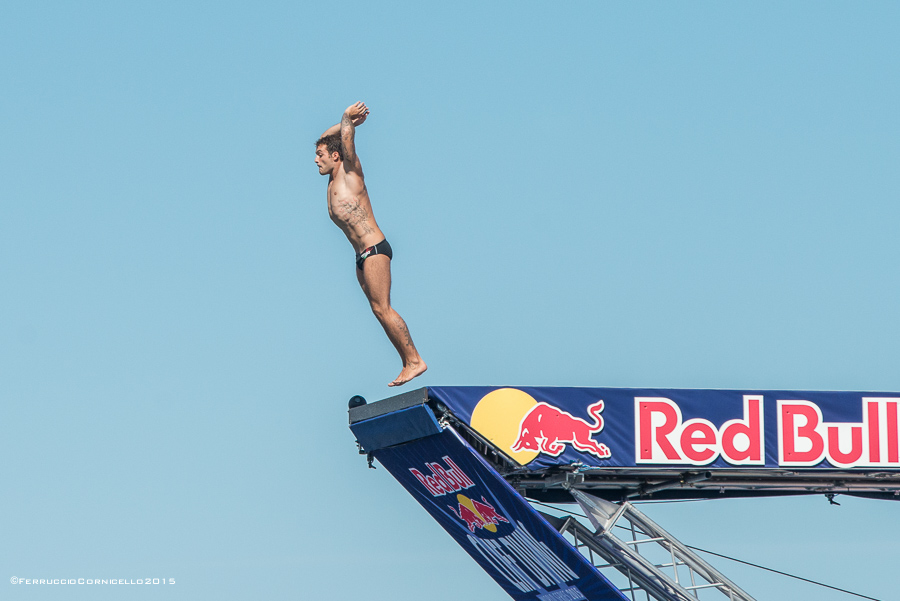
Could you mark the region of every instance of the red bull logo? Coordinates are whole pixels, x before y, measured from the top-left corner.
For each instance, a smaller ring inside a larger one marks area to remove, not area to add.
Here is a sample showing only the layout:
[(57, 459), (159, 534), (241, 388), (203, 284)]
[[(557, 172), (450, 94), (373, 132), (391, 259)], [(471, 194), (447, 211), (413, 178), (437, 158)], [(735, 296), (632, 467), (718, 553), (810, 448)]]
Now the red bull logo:
[(696, 465), (706, 465), (721, 457), (732, 465), (765, 465), (764, 444), (763, 396), (757, 395), (743, 395), (743, 418), (729, 420), (718, 427), (707, 419), (699, 418), (684, 420), (679, 405), (670, 399), (659, 397), (635, 397), (635, 409), (636, 463), (685, 463)]
[(608, 459), (611, 455), (611, 450), (604, 444), (598, 443), (592, 439), (592, 435), (601, 432), (604, 426), (604, 420), (600, 414), (604, 407), (604, 401), (600, 400), (588, 407), (588, 414), (594, 419), (592, 424), (556, 407), (543, 402), (537, 403), (523, 418), (519, 426), (518, 436), (510, 449), (516, 452), (527, 450), (536, 451), (556, 457), (562, 453), (568, 444), (580, 451), (589, 453), (600, 459)]
[(507, 519), (498, 513), (492, 505), (486, 500), (484, 496), (481, 497), (482, 502), (471, 499), (459, 493), (457, 497), (458, 504), (456, 508), (448, 506), (455, 516), (464, 522), (469, 531), (473, 533), (478, 529), (483, 529), (493, 532), (497, 532), (497, 526), (500, 522), (509, 523)]
[(604, 410), (604, 400), (587, 405), (597, 397), (587, 397), (583, 406), (587, 406), (588, 419), (583, 419), (545, 402), (539, 402), (525, 391), (512, 388), (502, 388), (491, 391), (481, 398), (472, 413), (470, 423), (473, 428), (519, 465), (527, 465), (543, 454), (558, 457), (570, 446), (577, 451), (590, 454), (599, 459), (608, 459), (613, 455), (609, 447), (594, 440), (594, 436), (604, 429), (604, 420), (600, 413)]
[(778, 446), (779, 466), (813, 466), (825, 459), (834, 466), (844, 468), (863, 466), (897, 468), (900, 464), (900, 398), (863, 398), (863, 421), (857, 423), (824, 421), (821, 409), (814, 403), (802, 400), (778, 400)]
[(424, 467), (432, 473), (426, 475), (414, 468), (409, 469), (413, 476), (435, 497), (466, 489), (474, 486), (474, 482), (466, 475), (464, 471), (455, 464), (449, 456), (444, 456), (442, 460), (446, 463), (447, 469), (436, 462), (428, 463)]

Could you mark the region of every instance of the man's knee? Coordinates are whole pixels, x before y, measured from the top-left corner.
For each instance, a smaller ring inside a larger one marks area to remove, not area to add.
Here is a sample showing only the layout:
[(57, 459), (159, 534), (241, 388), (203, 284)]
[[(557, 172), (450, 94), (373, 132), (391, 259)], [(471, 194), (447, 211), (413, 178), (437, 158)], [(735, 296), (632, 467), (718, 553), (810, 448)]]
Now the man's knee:
[(391, 306), (387, 303), (371, 303), (371, 309), (374, 315), (380, 320), (387, 318), (391, 311)]

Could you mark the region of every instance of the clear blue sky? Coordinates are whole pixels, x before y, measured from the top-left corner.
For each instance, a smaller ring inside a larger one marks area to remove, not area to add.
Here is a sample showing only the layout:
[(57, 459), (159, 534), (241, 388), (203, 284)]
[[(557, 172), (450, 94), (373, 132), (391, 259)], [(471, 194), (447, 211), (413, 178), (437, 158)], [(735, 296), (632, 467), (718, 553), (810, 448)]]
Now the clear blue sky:
[[(414, 385), (534, 385), (881, 390), (900, 391), (898, 237), (900, 174), (900, 7), (893, 2), (493, 3), (99, 2), (6, 2), (0, 5), (0, 587), (2, 599), (281, 599), (502, 600), (506, 596), (383, 470), (367, 471), (346, 425), (346, 400), (354, 394), (383, 399), (400, 365), (355, 283), (352, 249), (327, 217), (323, 180), (313, 165), (313, 142), (354, 100), (365, 100), (373, 112), (356, 137), (376, 215), (395, 250), (393, 298), (431, 370)], [(887, 599), (896, 597), (900, 504), (843, 498), (838, 508), (819, 498), (642, 505), (684, 542)], [(835, 600), (848, 598), (717, 560), (713, 563), (757, 598)], [(175, 578), (175, 586), (12, 586), (11, 578)]]

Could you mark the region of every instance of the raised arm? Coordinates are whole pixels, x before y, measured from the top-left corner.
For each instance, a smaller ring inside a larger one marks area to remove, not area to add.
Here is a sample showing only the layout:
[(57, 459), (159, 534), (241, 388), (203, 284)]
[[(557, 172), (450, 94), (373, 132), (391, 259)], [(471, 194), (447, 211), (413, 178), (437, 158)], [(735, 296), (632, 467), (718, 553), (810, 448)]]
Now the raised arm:
[(339, 123), (332, 126), (325, 131), (322, 135), (323, 138), (331, 135), (335, 135), (340, 133), (341, 128), (341, 124)]
[[(341, 123), (337, 123), (326, 130), (321, 137), (326, 137), (330, 135), (341, 134)], [(351, 119), (353, 126), (357, 126), (363, 123), (368, 115), (369, 111), (366, 107), (363, 114)], [(360, 104), (364, 107), (366, 106), (362, 103), (356, 103)]]
[(344, 154), (343, 160), (347, 163), (354, 166), (360, 165), (355, 150), (355, 127), (362, 124), (366, 119), (370, 111), (363, 102), (358, 102), (346, 109), (343, 115), (339, 126)]

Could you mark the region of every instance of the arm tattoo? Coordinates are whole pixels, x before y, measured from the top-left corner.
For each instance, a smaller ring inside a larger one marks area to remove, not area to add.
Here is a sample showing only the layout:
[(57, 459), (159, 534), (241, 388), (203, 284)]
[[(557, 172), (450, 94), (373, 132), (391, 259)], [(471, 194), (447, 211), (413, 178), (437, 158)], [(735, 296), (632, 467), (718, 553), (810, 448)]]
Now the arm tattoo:
[(355, 155), (355, 151), (353, 143), (355, 128), (349, 116), (346, 113), (342, 115), (341, 122), (341, 137), (345, 158), (352, 159)]

